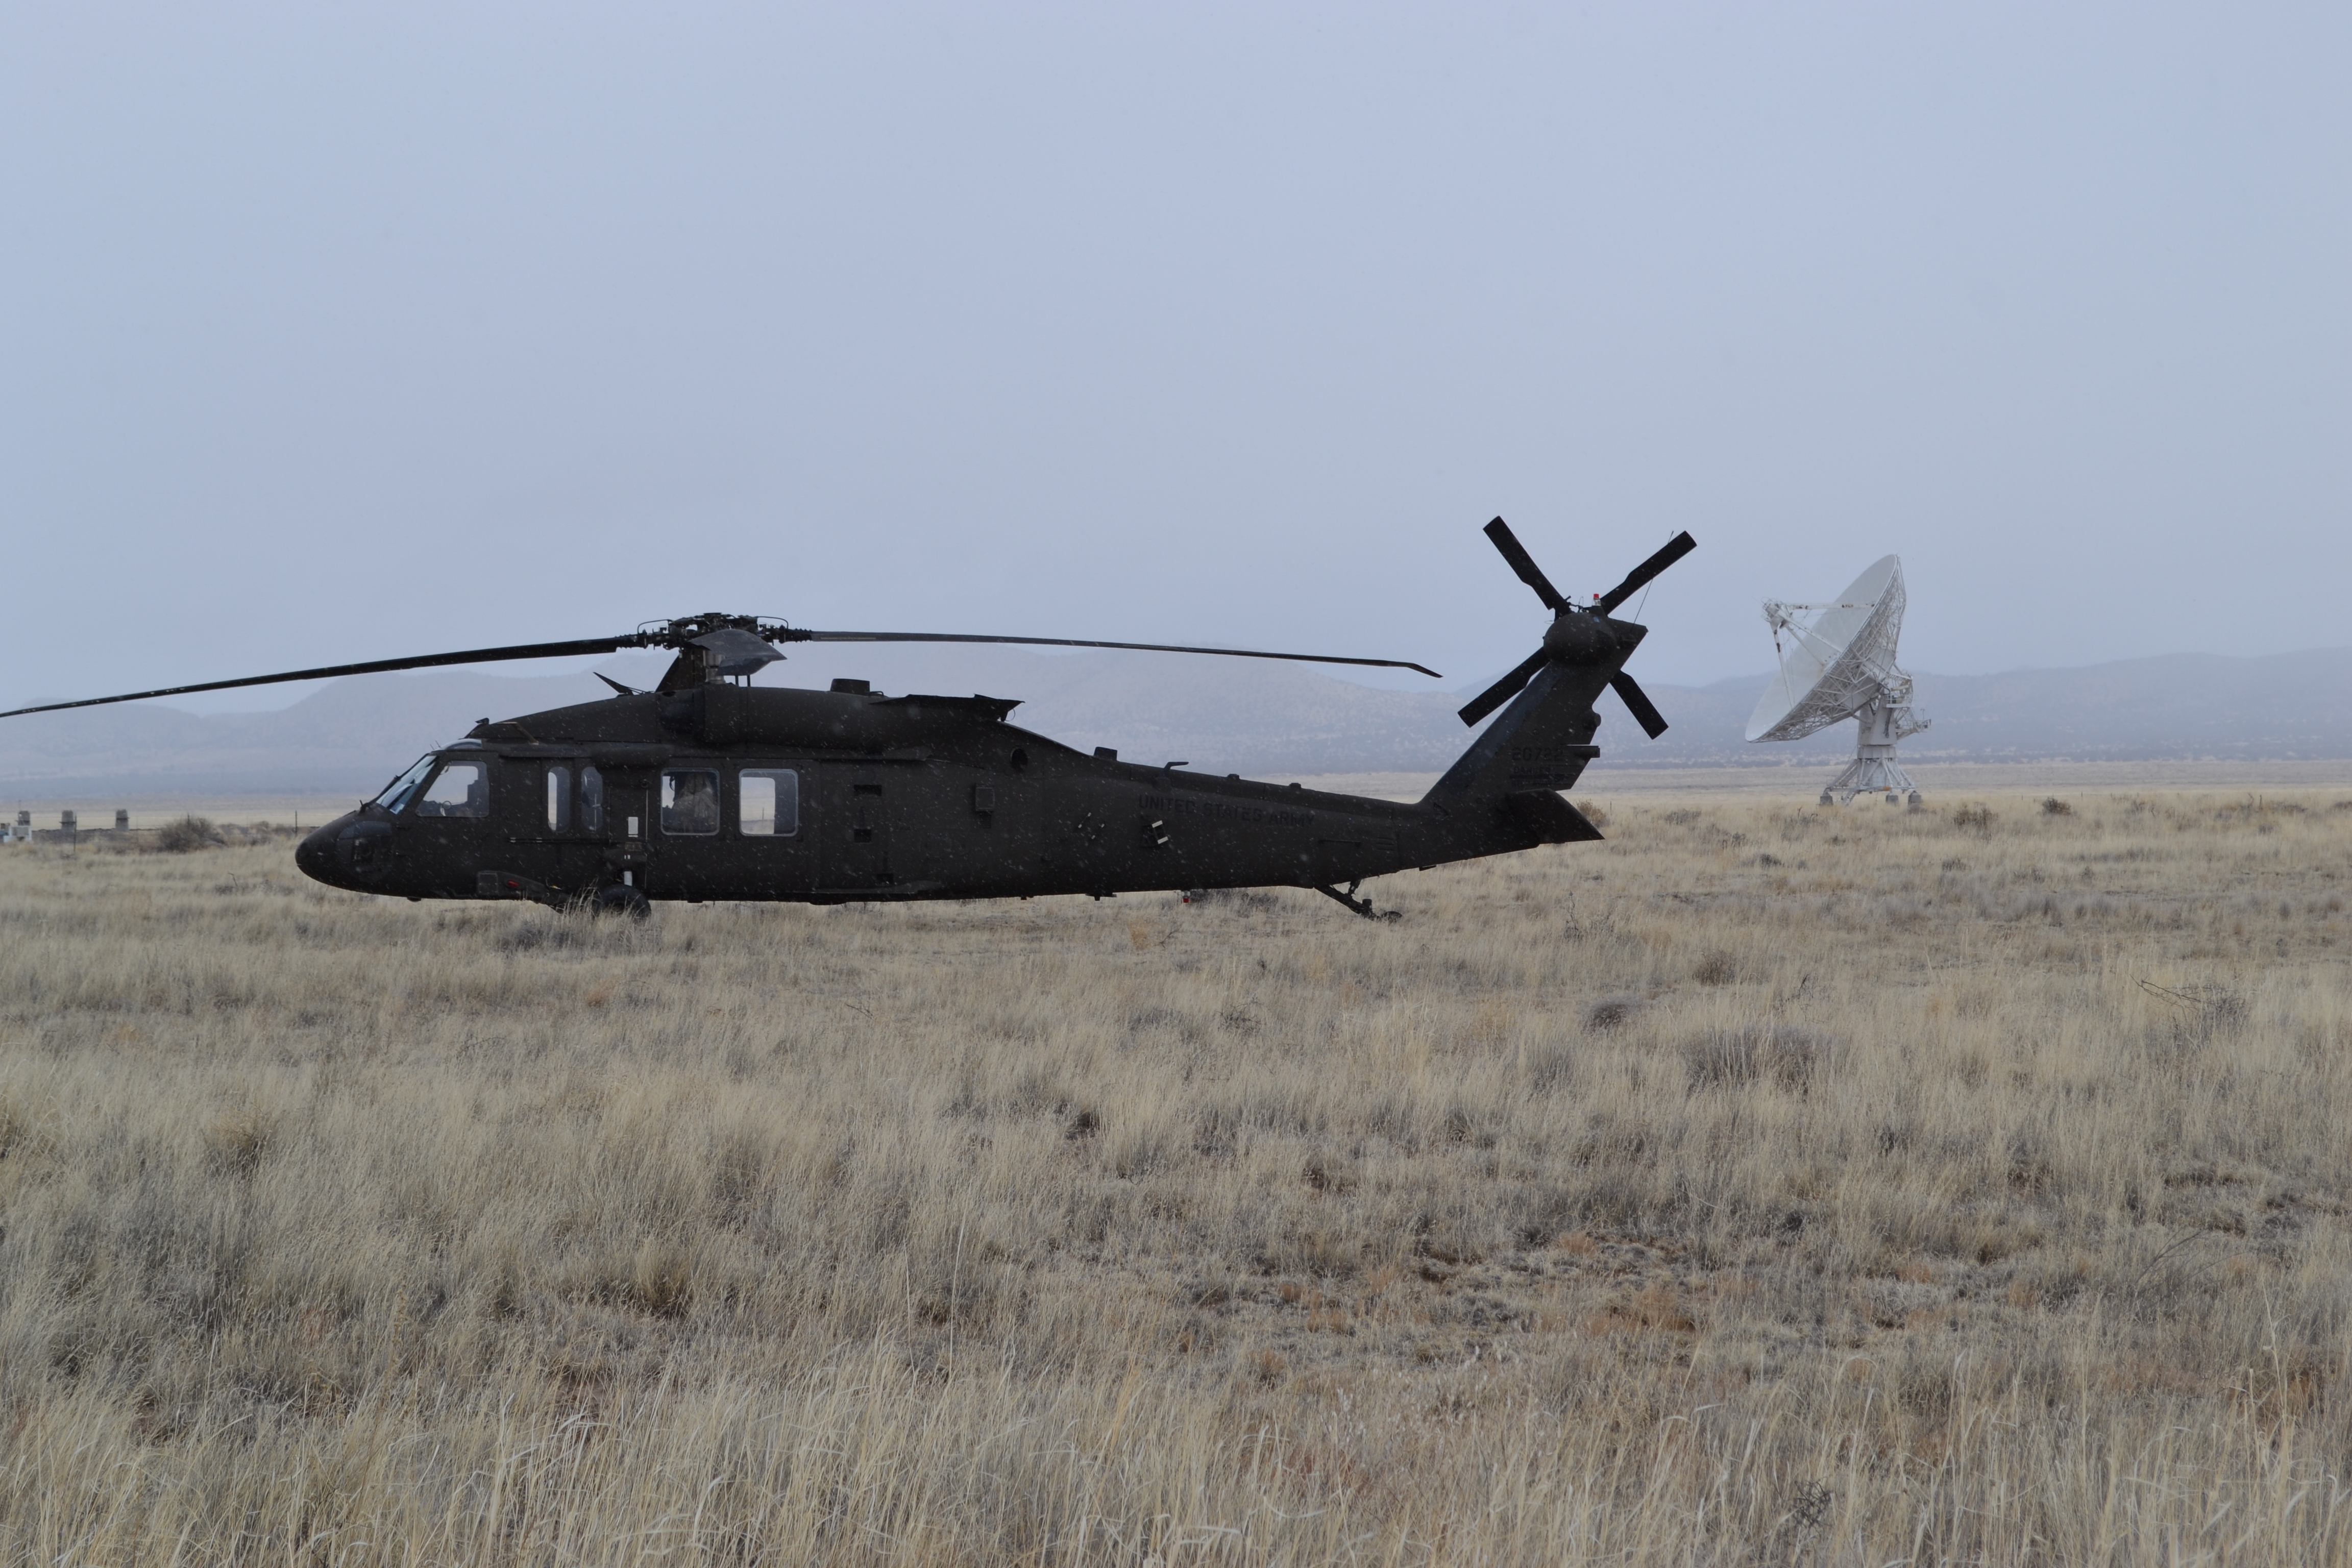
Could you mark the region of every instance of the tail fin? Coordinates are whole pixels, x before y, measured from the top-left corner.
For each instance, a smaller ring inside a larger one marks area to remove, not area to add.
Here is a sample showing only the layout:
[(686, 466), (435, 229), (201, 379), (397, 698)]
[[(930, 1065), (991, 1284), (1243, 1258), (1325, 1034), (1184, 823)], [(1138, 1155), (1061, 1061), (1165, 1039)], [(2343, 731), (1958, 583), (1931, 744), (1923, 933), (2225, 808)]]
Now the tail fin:
[(1431, 805), (1467, 796), (1560, 791), (1573, 787), (1587, 763), (1601, 753), (1591, 741), (1601, 721), (1592, 705), (1610, 671), (1548, 665), (1537, 673), (1500, 716), (1478, 736), (1423, 798)]
[(1458, 807), (1475, 803), (1500, 806), (1539, 842), (1558, 843), (1601, 838), (1600, 831), (1557, 792), (1570, 788), (1600, 750), (1591, 742), (1600, 721), (1592, 704), (1611, 671), (1546, 665), (1500, 715), (1471, 745), (1423, 798), (1423, 805)]

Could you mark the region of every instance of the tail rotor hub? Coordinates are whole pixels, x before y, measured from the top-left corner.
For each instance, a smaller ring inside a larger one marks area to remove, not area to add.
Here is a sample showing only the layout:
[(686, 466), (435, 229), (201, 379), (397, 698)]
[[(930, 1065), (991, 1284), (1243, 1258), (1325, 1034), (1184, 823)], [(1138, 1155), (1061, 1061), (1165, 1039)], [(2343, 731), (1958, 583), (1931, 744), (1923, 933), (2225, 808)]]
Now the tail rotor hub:
[(1639, 641), (1643, 630), (1628, 623), (1620, 623), (1595, 613), (1579, 612), (1559, 615), (1545, 633), (1542, 647), (1552, 662), (1569, 665), (1591, 665), (1604, 663), (1629, 652)]

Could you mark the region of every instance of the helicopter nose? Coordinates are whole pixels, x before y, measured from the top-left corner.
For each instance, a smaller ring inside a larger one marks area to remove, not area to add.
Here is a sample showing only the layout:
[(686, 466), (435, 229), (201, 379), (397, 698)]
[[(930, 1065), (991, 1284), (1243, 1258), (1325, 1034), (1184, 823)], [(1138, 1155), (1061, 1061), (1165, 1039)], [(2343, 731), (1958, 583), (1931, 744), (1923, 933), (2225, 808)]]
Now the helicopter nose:
[(332, 885), (340, 885), (341, 879), (336, 875), (335, 842), (338, 835), (352, 819), (351, 815), (346, 815), (307, 836), (297, 847), (294, 856), (298, 868), (311, 879)]

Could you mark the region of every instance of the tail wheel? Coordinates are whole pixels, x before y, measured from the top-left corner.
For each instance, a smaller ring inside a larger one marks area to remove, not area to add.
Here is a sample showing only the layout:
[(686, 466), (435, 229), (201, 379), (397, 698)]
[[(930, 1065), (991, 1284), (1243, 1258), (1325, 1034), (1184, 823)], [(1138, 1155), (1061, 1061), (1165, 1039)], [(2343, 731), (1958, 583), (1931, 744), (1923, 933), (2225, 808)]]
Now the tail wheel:
[(593, 901), (593, 911), (599, 914), (625, 915), (635, 920), (645, 920), (651, 912), (651, 903), (642, 890), (633, 886), (612, 884), (599, 889)]

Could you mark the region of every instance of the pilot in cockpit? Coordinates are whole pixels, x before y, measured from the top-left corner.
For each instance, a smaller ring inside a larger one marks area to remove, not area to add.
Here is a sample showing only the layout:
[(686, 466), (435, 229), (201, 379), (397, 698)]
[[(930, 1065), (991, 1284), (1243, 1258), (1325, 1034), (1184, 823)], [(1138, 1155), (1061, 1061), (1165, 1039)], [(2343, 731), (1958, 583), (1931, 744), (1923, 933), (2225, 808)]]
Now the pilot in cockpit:
[(719, 813), (715, 774), (700, 772), (683, 772), (668, 776), (675, 794), (663, 813), (665, 831), (691, 834), (707, 834), (718, 832)]

